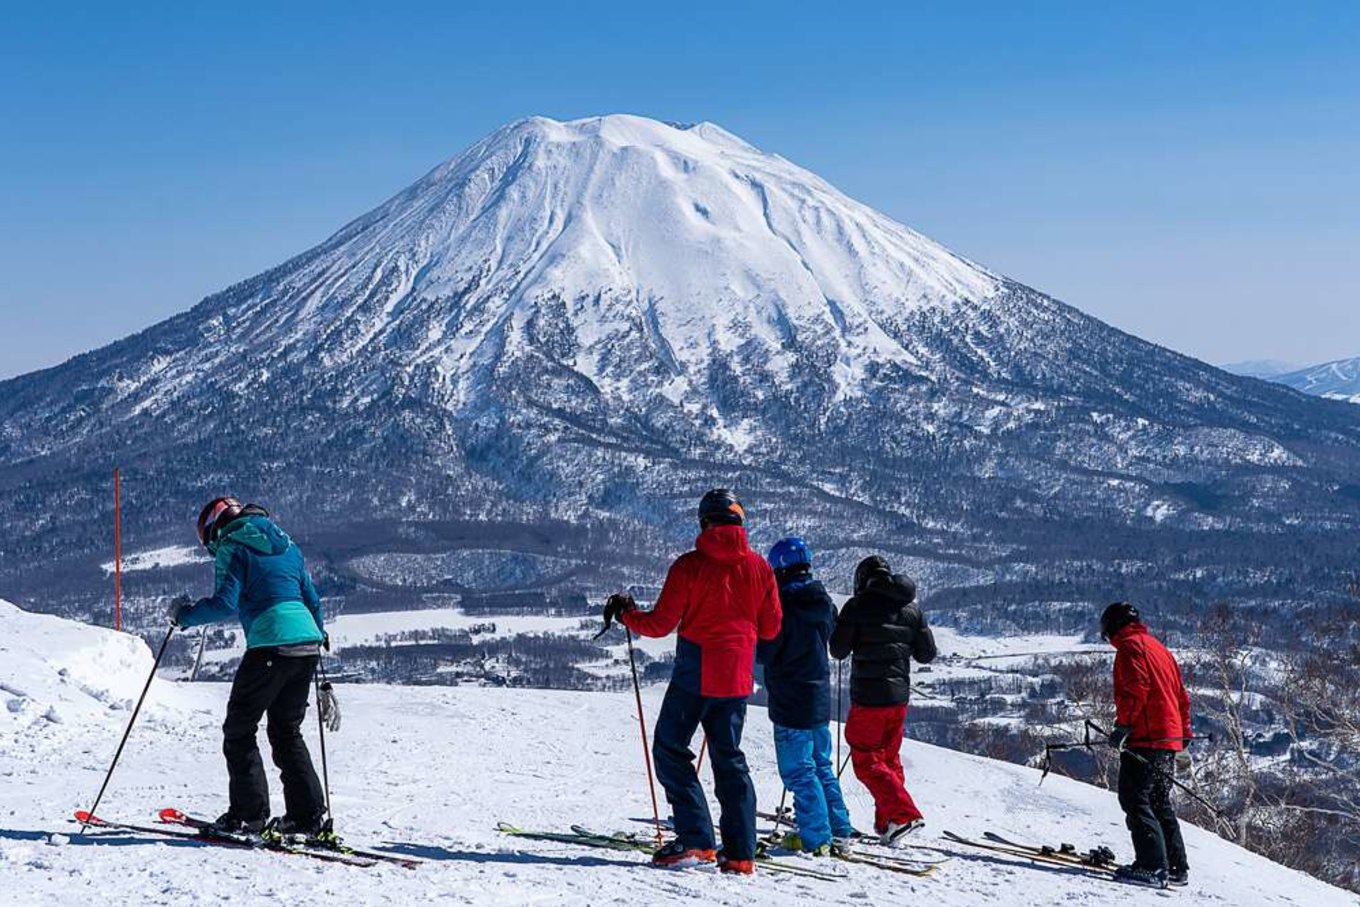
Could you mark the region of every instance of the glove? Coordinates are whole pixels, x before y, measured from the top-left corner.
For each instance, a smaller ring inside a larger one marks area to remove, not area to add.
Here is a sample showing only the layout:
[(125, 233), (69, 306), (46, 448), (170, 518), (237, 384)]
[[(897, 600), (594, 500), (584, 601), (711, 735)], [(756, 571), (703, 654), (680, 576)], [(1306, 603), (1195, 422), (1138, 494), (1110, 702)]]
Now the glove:
[(320, 721), (326, 729), (332, 732), (338, 732), (341, 725), (341, 715), (340, 708), (331, 683), (326, 681), (320, 684), (318, 688), (318, 706)]
[(323, 633), (322, 647), (328, 654), (331, 650), (331, 645), (328, 633)]
[(1193, 771), (1193, 759), (1188, 749), (1183, 749), (1176, 754), (1175, 761), (1175, 770), (1177, 775), (1187, 777), (1191, 775)]
[(1116, 726), (1109, 736), (1109, 745), (1117, 751), (1122, 752), (1126, 749), (1132, 729), (1127, 726)]
[(605, 626), (609, 626), (623, 615), (636, 610), (637, 606), (631, 595), (624, 593), (610, 595), (606, 602), (603, 615)]
[(169, 624), (176, 627), (180, 626), (180, 622), (182, 611), (192, 605), (193, 601), (192, 597), (187, 594), (182, 593), (174, 598), (169, 604), (167, 608), (166, 614)]

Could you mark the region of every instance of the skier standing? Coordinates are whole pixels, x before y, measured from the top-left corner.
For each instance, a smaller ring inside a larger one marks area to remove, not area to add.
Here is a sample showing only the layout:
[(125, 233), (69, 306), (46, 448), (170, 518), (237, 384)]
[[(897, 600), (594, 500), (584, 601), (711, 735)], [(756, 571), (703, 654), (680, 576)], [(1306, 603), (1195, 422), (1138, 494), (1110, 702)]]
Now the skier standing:
[(786, 537), (775, 544), (767, 557), (778, 581), (783, 620), (779, 636), (758, 645), (756, 658), (763, 665), (769, 716), (773, 724), (778, 768), (783, 783), (793, 795), (800, 849), (819, 855), (829, 854), (834, 846), (847, 850), (855, 833), (841, 790), (832, 756), (832, 739), (829, 726), (831, 707), (828, 643), (836, 623), (837, 609), (821, 583), (812, 577), (811, 551), (801, 537)]
[[(755, 792), (740, 744), (748, 698), (752, 692), (756, 641), (772, 639), (780, 631), (781, 615), (778, 591), (771, 567), (748, 546), (742, 505), (730, 491), (716, 488), (704, 495), (697, 510), (701, 529), (694, 549), (674, 561), (652, 611), (640, 612), (629, 595), (612, 595), (604, 610), (606, 623), (615, 618), (639, 635), (660, 638), (679, 630), (672, 675), (654, 731), (653, 751), (657, 774), (672, 808), (677, 838), (654, 854), (655, 866), (684, 866), (717, 861), (722, 871), (752, 874), (756, 852)], [(706, 735), (721, 813), (722, 854), (716, 855), (712, 820), (689, 745), (700, 725)]]
[(1117, 870), (1121, 880), (1156, 888), (1188, 884), (1188, 859), (1171, 796), (1171, 782), (1177, 768), (1188, 769), (1189, 753), (1184, 748), (1192, 735), (1190, 700), (1175, 658), (1141, 621), (1138, 609), (1125, 601), (1108, 605), (1100, 619), (1101, 636), (1115, 647), (1114, 692), (1116, 703), (1116, 724), (1109, 742), (1120, 754), (1118, 795), (1135, 848), (1135, 862)]
[(247, 648), (233, 680), (223, 730), (223, 748), (229, 775), (229, 809), (209, 827), (215, 832), (253, 835), (263, 831), (270, 816), (269, 790), (256, 738), (259, 721), (266, 713), (273, 760), (282, 775), (286, 813), (273, 828), (281, 834), (315, 836), (323, 830), (325, 808), (322, 790), (301, 732), (324, 635), (320, 601), (298, 548), (258, 504), (242, 505), (234, 498), (221, 496), (204, 507), (197, 522), (199, 540), (215, 558), (215, 589), (213, 595), (191, 603), (185, 596), (171, 604), (170, 621), (185, 628), (238, 618), (245, 632)]
[(894, 574), (885, 559), (874, 555), (865, 559), (856, 567), (853, 597), (843, 606), (830, 642), (830, 654), (837, 659), (852, 657), (851, 708), (844, 731), (856, 776), (869, 790), (875, 800), (875, 830), (884, 844), (895, 845), (925, 824), (922, 814), (906, 789), (900, 754), (910, 694), (910, 664), (912, 659), (924, 664), (937, 657), (936, 643), (921, 608), (915, 603), (916, 585), (910, 577)]

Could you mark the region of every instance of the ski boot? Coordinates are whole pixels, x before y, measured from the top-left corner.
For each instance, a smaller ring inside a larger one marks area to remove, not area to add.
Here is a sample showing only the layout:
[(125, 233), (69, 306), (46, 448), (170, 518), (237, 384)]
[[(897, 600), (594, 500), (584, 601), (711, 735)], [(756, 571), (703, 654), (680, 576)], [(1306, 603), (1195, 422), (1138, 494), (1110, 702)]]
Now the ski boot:
[(1136, 864), (1127, 864), (1116, 869), (1114, 876), (1116, 880), (1126, 883), (1159, 890), (1165, 889), (1169, 887), (1167, 871), (1161, 868), (1149, 869), (1141, 867)]
[(689, 848), (677, 839), (670, 842), (655, 852), (652, 858), (652, 865), (664, 868), (684, 868), (713, 863), (716, 859), (716, 852), (712, 849), (698, 848)]
[(755, 861), (750, 859), (743, 860), (739, 859), (731, 859), (721, 854), (717, 858), (718, 870), (725, 874), (754, 875), (755, 870)]
[(243, 820), (236, 817), (230, 812), (226, 812), (210, 823), (202, 827), (199, 831), (201, 835), (212, 837), (247, 838), (262, 836), (267, 824), (266, 820)]
[(924, 827), (925, 823), (924, 819), (918, 818), (905, 823), (889, 822), (880, 839), (880, 843), (889, 847), (899, 847), (904, 845), (907, 837)]

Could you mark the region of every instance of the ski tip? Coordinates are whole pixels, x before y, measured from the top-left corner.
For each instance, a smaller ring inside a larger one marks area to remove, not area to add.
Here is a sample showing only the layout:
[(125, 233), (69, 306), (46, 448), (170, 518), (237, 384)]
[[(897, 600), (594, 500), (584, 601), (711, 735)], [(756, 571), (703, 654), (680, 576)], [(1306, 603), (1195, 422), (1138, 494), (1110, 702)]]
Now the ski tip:
[(166, 808), (159, 811), (158, 817), (161, 822), (180, 824), (184, 823), (187, 817), (180, 811), (173, 808)]

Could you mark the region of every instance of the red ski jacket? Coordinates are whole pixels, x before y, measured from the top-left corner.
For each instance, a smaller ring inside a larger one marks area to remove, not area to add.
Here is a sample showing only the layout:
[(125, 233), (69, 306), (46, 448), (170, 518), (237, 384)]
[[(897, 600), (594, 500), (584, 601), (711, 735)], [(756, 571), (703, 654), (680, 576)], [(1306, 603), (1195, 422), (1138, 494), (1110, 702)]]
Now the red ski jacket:
[(1166, 647), (1151, 635), (1144, 624), (1134, 623), (1116, 633), (1110, 641), (1116, 649), (1114, 669), (1114, 688), (1117, 711), (1116, 723), (1132, 728), (1128, 743), (1129, 747), (1180, 751), (1186, 746), (1179, 738), (1191, 736), (1190, 698), (1184, 685), (1178, 664)]
[(747, 697), (754, 691), (754, 663), (757, 640), (775, 639), (781, 629), (782, 613), (776, 578), (766, 560), (749, 548), (744, 527), (720, 524), (702, 531), (693, 550), (674, 561), (654, 607), (649, 612), (633, 611), (620, 616), (621, 623), (643, 636), (660, 638), (680, 628), (671, 682), (705, 697)]

